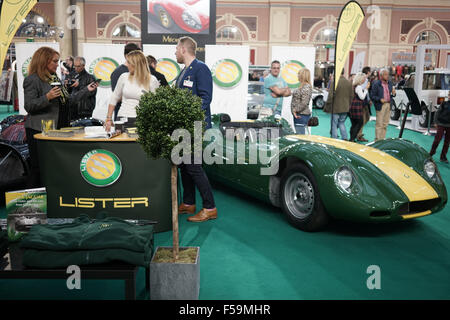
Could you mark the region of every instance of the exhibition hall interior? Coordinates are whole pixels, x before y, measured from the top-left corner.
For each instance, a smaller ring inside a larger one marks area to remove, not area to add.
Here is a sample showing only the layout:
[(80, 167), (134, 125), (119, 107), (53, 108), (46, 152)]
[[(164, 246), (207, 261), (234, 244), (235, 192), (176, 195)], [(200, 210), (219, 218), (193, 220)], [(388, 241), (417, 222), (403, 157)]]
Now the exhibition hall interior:
[[(255, 300), (247, 306), (217, 306), (214, 314), (274, 316), (270, 300), (449, 300), (450, 296), (450, 211), (447, 188), (450, 184), (450, 2), (446, 0), (247, 0), (19, 0), (0, 2), (0, 57), (2, 68), (0, 83), (0, 300)], [(202, 315), (202, 309), (187, 309), (176, 309), (179, 315)]]

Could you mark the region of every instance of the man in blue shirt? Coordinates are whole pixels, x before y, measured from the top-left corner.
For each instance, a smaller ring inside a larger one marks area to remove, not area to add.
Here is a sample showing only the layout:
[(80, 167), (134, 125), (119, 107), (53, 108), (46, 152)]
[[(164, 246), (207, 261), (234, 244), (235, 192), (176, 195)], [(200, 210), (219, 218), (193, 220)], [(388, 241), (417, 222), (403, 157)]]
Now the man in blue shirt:
[[(196, 52), (197, 44), (194, 39), (187, 37), (181, 37), (178, 42), (175, 55), (178, 63), (184, 64), (184, 68), (180, 74), (176, 82), (176, 86), (180, 88), (186, 88), (202, 99), (202, 108), (205, 113), (206, 128), (211, 128), (211, 119), (210, 104), (212, 100), (212, 76), (208, 66), (204, 63), (196, 59)], [(179, 166), (181, 174), (183, 189), (183, 201), (178, 210), (179, 214), (189, 213), (190, 214), (195, 213), (196, 209), (195, 202), (195, 187), (197, 187), (202, 198), (204, 208), (195, 215), (188, 218), (189, 222), (201, 222), (217, 218), (217, 212), (210, 184), (201, 164), (196, 164), (192, 160), (190, 164), (183, 163)]]
[(291, 96), (291, 91), (284, 80), (280, 74), (280, 70), (281, 66), (279, 61), (275, 60), (271, 63), (270, 73), (264, 80), (264, 89), (265, 95), (263, 103), (263, 106), (260, 111), (258, 120), (274, 114), (281, 115), (283, 101), (283, 97)]

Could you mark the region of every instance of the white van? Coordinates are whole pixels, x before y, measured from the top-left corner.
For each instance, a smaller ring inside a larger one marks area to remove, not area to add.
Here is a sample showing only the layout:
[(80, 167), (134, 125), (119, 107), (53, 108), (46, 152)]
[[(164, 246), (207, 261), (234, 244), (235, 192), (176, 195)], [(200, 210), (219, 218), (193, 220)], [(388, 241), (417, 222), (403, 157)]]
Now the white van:
[[(450, 69), (436, 69), (434, 70), (424, 71), (421, 91), (415, 88), (416, 93), (419, 92), (418, 98), (421, 104), (422, 113), (419, 117), (419, 125), (427, 128), (430, 114), (430, 105), (432, 105), (432, 116), (431, 121), (433, 121), (434, 113), (442, 102), (447, 98), (450, 87)], [(405, 110), (409, 100), (401, 86), (396, 89), (396, 95), (394, 98), (394, 102), (391, 108), (391, 120), (398, 120), (400, 116), (400, 110)], [(404, 87), (414, 88), (415, 73), (411, 73), (409, 77), (407, 76)]]

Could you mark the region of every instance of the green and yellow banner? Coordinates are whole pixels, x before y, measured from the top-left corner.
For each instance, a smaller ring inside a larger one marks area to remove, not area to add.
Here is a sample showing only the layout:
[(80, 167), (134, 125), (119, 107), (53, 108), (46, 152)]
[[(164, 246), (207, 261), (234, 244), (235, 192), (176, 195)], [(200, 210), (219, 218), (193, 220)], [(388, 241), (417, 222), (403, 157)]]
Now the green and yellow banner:
[(22, 21), (27, 15), (37, 2), (37, 0), (4, 0), (1, 7), (0, 24), (0, 62), (2, 67), (9, 46), (17, 30), (22, 23)]
[(337, 32), (335, 50), (335, 73), (334, 89), (336, 90), (339, 78), (342, 71), (351, 48), (365, 15), (363, 10), (357, 1), (349, 1), (344, 7), (338, 20)]

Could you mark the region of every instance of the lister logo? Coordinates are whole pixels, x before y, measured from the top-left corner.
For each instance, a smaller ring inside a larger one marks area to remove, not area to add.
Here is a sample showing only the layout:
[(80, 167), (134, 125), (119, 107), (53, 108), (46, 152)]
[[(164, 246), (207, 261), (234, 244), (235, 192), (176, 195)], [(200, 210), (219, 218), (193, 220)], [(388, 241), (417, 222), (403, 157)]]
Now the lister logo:
[(64, 201), (62, 196), (59, 196), (59, 206), (62, 207), (90, 208), (95, 208), (99, 206), (103, 208), (109, 207), (118, 208), (133, 208), (137, 205), (147, 207), (149, 202), (148, 197), (119, 198), (90, 198), (76, 197), (67, 202)]

